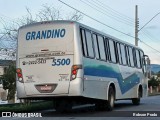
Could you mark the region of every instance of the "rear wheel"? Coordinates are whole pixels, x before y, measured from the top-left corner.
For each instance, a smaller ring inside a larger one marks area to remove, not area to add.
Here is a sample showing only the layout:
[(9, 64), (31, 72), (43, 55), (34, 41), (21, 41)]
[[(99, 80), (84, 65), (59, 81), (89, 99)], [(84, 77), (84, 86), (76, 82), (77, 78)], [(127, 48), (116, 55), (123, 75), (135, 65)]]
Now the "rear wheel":
[(107, 101), (105, 100), (97, 101), (95, 105), (97, 111), (98, 110), (103, 110), (112, 111), (114, 107), (115, 97), (115, 92), (112, 86), (110, 86), (109, 89), (108, 96), (108, 100)]
[(138, 92), (138, 98), (132, 98), (132, 103), (135, 105), (139, 105), (140, 103), (140, 99), (142, 95), (142, 90), (139, 89)]
[(113, 110), (114, 106), (115, 98), (115, 92), (112, 86), (111, 87), (110, 85), (108, 94), (107, 107), (108, 112), (109, 111)]

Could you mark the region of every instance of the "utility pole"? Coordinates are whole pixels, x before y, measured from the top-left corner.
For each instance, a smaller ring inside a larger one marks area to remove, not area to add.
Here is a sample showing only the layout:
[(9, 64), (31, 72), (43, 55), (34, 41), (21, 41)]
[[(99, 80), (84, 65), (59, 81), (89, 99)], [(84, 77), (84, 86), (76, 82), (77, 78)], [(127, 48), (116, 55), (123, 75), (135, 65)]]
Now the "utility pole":
[(138, 6), (136, 4), (135, 9), (135, 46), (138, 46), (138, 23), (139, 25), (138, 16)]

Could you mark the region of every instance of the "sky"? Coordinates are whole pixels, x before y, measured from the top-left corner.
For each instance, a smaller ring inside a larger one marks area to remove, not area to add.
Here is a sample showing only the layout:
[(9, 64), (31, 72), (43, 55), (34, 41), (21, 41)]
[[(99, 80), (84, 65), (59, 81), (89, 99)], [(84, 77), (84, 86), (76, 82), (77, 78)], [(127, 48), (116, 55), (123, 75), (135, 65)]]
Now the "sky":
[[(91, 17), (105, 24), (106, 25), (103, 25), (99, 23), (94, 20), (87, 17), (87, 16), (83, 15), (83, 19), (80, 22), (86, 25), (97, 29), (101, 31), (111, 35), (115, 37), (128, 42), (132, 44), (135, 44), (134, 38), (135, 34), (135, 5), (138, 5), (138, 7), (139, 29), (141, 29), (138, 33), (138, 38), (139, 36), (140, 41), (138, 41), (138, 46), (144, 50), (145, 54), (149, 55), (152, 64), (160, 64), (160, 46), (159, 48), (160, 42), (160, 14), (158, 14), (160, 11), (160, 0), (60, 0), (67, 4), (73, 7)], [(43, 7), (42, 6), (46, 4), (49, 5), (53, 6), (56, 8), (60, 8), (62, 17), (65, 14), (70, 14), (68, 13), (75, 11), (71, 8), (70, 8), (57, 0), (0, 0), (0, 32), (4, 29), (2, 24), (2, 20), (9, 23), (18, 19), (21, 18), (27, 14), (26, 7), (30, 9), (31, 13), (34, 15), (38, 13)], [(111, 27), (115, 29), (124, 33), (126, 34), (121, 33), (109, 28), (110, 27)], [(142, 29), (141, 28), (148, 22), (150, 22)], [(132, 37), (129, 36), (134, 36)]]

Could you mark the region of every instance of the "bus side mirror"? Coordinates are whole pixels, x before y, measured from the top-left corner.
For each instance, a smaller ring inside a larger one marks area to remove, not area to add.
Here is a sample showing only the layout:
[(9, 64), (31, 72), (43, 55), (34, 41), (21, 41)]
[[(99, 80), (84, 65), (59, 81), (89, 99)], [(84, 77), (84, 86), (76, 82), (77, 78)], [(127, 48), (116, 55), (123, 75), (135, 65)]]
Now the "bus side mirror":
[(148, 66), (149, 64), (150, 66), (150, 60), (148, 56), (149, 55), (144, 55), (143, 57), (145, 60)]
[(148, 58), (146, 58), (147, 65), (150, 65), (150, 59)]
[(148, 56), (149, 55), (144, 55), (143, 58), (145, 63), (146, 69), (146, 75), (150, 80), (151, 76), (151, 71), (150, 60)]

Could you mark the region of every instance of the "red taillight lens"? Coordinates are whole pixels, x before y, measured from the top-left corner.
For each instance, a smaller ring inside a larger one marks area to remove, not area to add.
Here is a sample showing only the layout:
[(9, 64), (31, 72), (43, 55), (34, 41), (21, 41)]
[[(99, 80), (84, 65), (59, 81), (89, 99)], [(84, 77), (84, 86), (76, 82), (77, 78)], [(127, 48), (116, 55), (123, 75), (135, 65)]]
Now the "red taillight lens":
[(77, 74), (77, 70), (72, 70), (72, 74), (75, 75)]
[(17, 74), (18, 78), (21, 78), (23, 76), (21, 75), (23, 74), (19, 73)]
[(71, 80), (75, 79), (77, 77), (78, 69), (82, 69), (82, 65), (73, 65), (72, 67), (72, 71), (71, 74), (72, 72), (71, 76)]
[(20, 82), (23, 82), (23, 78), (22, 71), (20, 68), (17, 68), (16, 71), (18, 79)]

